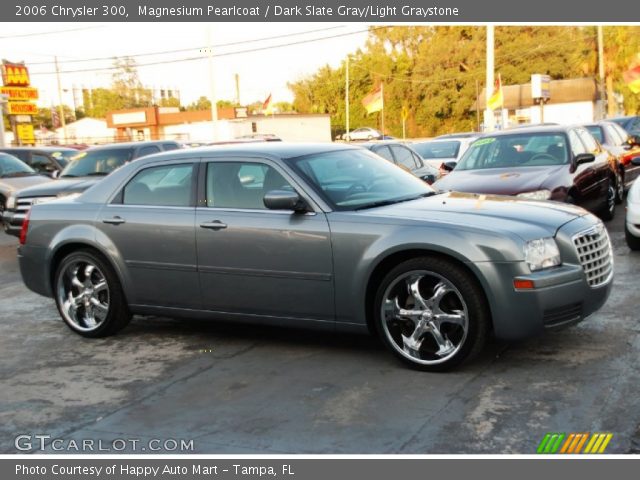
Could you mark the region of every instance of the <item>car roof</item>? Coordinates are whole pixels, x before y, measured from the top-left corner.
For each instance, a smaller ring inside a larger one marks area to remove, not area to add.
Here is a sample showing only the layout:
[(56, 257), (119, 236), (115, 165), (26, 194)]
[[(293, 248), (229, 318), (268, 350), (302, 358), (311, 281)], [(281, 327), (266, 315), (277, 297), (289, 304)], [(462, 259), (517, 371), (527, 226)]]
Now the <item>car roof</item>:
[(28, 146), (17, 146), (13, 147), (6, 147), (0, 148), (0, 151), (42, 151), (46, 152), (55, 151), (77, 151), (76, 149), (65, 147), (43, 146), (38, 146), (34, 147)]
[(143, 141), (129, 142), (115, 143), (100, 145), (90, 147), (85, 151), (91, 151), (109, 149), (119, 149), (134, 148), (140, 146), (156, 145), (160, 145), (165, 143), (180, 144), (176, 141), (172, 140), (156, 140), (152, 141)]
[(498, 136), (504, 136), (528, 134), (541, 133), (565, 133), (577, 126), (583, 126), (581, 125), (544, 125), (542, 126), (531, 126), (491, 132), (487, 132), (482, 136), (489, 136), (493, 137)]
[(401, 145), (407, 147), (411, 147), (402, 141), (398, 140), (381, 140), (379, 141), (373, 141), (361, 142), (353, 143), (353, 145), (360, 146), (364, 147), (369, 149), (378, 145)]
[(434, 138), (437, 139), (459, 139), (472, 137), (477, 136), (481, 134), (480, 132), (462, 132), (458, 133), (453, 133), (440, 135)]
[(174, 150), (146, 156), (136, 161), (138, 165), (140, 161), (145, 164), (160, 160), (179, 159), (192, 159), (200, 157), (204, 154), (214, 154), (211, 156), (221, 156), (228, 154), (235, 156), (245, 155), (250, 156), (265, 156), (286, 159), (322, 153), (350, 150), (361, 150), (360, 144), (356, 145), (325, 143), (298, 143), (276, 142), (252, 142), (198, 147), (190, 149)]

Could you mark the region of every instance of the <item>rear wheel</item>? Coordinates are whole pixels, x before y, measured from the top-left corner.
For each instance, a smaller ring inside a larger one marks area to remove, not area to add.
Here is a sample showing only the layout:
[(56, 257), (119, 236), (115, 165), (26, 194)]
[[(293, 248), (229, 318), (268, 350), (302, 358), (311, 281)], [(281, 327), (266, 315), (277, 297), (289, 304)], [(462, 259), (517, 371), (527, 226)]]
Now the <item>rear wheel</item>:
[(75, 332), (86, 337), (105, 337), (116, 333), (129, 323), (131, 316), (119, 281), (112, 267), (98, 254), (90, 250), (80, 250), (67, 255), (59, 264), (55, 277), (54, 290), (57, 307), (65, 323)]
[(637, 251), (640, 250), (640, 238), (635, 236), (630, 232), (626, 223), (625, 221), (625, 234), (626, 242), (628, 246), (631, 250)]
[(378, 289), (374, 306), (375, 322), (378, 333), (388, 348), (403, 362), (414, 368), (426, 371), (442, 371), (452, 368), (480, 352), (488, 335), (490, 315), (482, 290), (475, 279), (466, 270), (449, 260), (431, 257), (422, 257), (403, 262), (385, 276)]

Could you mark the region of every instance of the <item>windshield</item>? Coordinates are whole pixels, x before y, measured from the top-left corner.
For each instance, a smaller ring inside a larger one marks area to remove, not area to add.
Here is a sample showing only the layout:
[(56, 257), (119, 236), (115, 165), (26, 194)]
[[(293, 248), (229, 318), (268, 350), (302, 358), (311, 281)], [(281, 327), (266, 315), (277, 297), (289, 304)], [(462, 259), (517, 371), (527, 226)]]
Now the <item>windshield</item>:
[(35, 175), (36, 173), (33, 169), (17, 158), (8, 154), (0, 153), (0, 178), (6, 178), (20, 176), (26, 176)]
[(321, 196), (336, 210), (355, 210), (400, 202), (434, 194), (434, 190), (424, 182), (402, 169), (367, 150), (356, 149), (310, 155), (287, 160), (288, 164), (308, 181), (317, 193)]
[(132, 152), (132, 148), (114, 148), (112, 149), (104, 149), (90, 150), (77, 153), (70, 161), (61, 173), (60, 177), (74, 177), (98, 175), (107, 175), (130, 160)]
[(602, 144), (606, 142), (604, 142), (603, 132), (602, 128), (598, 126), (587, 126), (586, 129), (595, 137), (598, 142)]
[(456, 170), (473, 170), (497, 168), (527, 167), (538, 166), (560, 165), (568, 163), (569, 158), (565, 134), (559, 133), (518, 133), (520, 134), (503, 135), (492, 137), (485, 137), (474, 142), (467, 151), (457, 165)]
[(460, 141), (447, 141), (445, 142), (430, 142), (416, 143), (411, 145), (418, 154), (420, 154), (423, 159), (432, 159), (453, 158), (457, 157), (460, 147)]

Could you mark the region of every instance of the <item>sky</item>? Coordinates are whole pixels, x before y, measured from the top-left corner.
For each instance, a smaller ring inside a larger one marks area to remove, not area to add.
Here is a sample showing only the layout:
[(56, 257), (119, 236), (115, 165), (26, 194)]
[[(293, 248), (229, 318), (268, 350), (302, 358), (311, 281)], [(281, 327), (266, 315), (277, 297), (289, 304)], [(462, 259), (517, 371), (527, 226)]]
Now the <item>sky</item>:
[[(294, 100), (286, 84), (313, 73), (326, 63), (336, 68), (348, 54), (364, 46), (366, 41), (366, 24), (351, 25), (324, 23), (120, 23), (0, 23), (0, 58), (15, 62), (24, 61), (29, 69), (32, 86), (39, 89), (40, 98), (37, 103), (44, 107), (59, 103), (54, 58), (58, 57), (64, 104), (73, 106), (73, 88), (79, 103), (81, 88), (109, 87), (112, 72), (98, 69), (113, 66), (111, 57), (134, 56), (142, 84), (150, 88), (179, 89), (183, 106), (201, 97), (211, 95), (209, 57), (206, 46), (213, 45), (213, 66), (216, 99), (234, 100), (235, 96), (235, 74), (239, 75), (241, 104), (264, 101), (270, 93), (274, 102)], [(269, 47), (319, 38), (323, 40), (276, 48)], [(143, 65), (150, 62), (168, 62), (160, 65)], [(175, 61), (186, 58), (194, 59), (186, 62)], [(103, 57), (107, 59), (78, 62)], [(88, 70), (71, 74), (71, 70)], [(156, 53), (183, 50), (175, 53)]]

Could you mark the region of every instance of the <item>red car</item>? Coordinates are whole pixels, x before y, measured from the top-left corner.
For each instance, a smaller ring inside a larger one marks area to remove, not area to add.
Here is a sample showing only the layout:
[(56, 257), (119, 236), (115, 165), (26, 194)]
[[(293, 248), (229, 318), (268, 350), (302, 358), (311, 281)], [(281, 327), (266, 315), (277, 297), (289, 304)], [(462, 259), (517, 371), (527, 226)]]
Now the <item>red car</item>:
[(632, 159), (640, 156), (640, 138), (634, 135), (630, 135), (627, 131), (614, 122), (608, 121), (602, 121), (591, 124), (584, 125), (589, 131), (603, 147), (615, 156), (617, 161), (616, 202), (621, 203), (624, 197), (624, 193), (640, 175), (640, 167), (631, 163)]
[[(605, 220), (613, 218), (615, 211), (616, 174), (614, 158), (604, 150), (585, 128), (578, 126), (546, 126), (509, 130), (485, 135), (472, 144), (450, 174), (434, 183), (434, 187), (441, 191), (457, 191), (484, 194), (512, 195), (522, 198), (537, 200), (554, 200), (578, 205), (598, 214)], [(450, 168), (455, 166), (444, 164)]]

